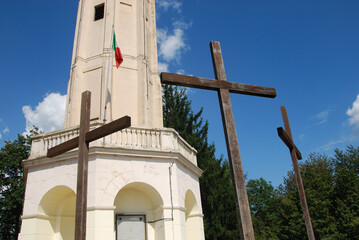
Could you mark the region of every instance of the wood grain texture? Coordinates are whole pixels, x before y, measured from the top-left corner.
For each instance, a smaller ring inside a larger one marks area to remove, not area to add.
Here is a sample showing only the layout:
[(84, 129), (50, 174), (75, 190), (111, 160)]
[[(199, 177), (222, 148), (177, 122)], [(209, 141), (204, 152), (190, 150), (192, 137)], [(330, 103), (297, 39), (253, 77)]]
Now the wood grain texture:
[[(228, 89), (220, 89), (218, 93), (219, 97), (220, 107), (222, 115), (222, 120), (224, 128), (228, 154), (230, 168), (235, 195), (238, 222), (240, 229), (242, 239), (255, 239), (252, 223), (248, 198), (245, 181), (245, 178), (243, 170), (238, 141), (232, 108)], [(226, 81), (226, 77), (224, 65), (220, 46), (218, 42), (212, 41), (210, 45), (214, 69), (216, 81)]]
[(202, 89), (219, 91), (219, 89), (227, 89), (230, 93), (234, 93), (248, 95), (264, 97), (272, 98), (276, 98), (276, 92), (274, 88), (263, 87), (254, 85), (244, 84), (226, 81), (223, 77), (219, 80), (216, 80), (185, 75), (163, 72), (160, 77), (161, 77), (161, 83), (187, 87), (197, 88)]
[[(128, 115), (123, 117), (102, 126), (98, 128), (92, 130), (86, 133), (86, 139), (85, 137), (86, 142), (91, 142), (121, 130), (127, 128), (131, 126), (131, 119)], [(78, 147), (79, 137), (76, 137), (56, 146), (52, 148), (48, 149), (47, 157), (51, 157), (50, 158), (54, 157)]]
[(76, 204), (75, 229), (75, 240), (85, 240), (86, 238), (87, 199), (88, 168), (89, 143), (86, 140), (86, 134), (89, 130), (90, 126), (90, 118), (91, 96), (91, 92), (87, 91), (82, 93), (80, 124), (79, 143), (78, 141), (79, 151), (78, 169), (77, 176), (77, 181)]
[(289, 147), (286, 142), (286, 144), (289, 148), (295, 174), (297, 186), (298, 186), (298, 191), (301, 203), (303, 213), (307, 232), (308, 239), (310, 240), (314, 240), (315, 238), (310, 216), (309, 209), (307, 203), (305, 192), (301, 176), (299, 165), (297, 160), (298, 158), (296, 151), (296, 148), (293, 141), (292, 134), (290, 126), (286, 109), (283, 105), (281, 108), (281, 110), (283, 121), (285, 128), (285, 133), (283, 130), (283, 136), (287, 134), (286, 140), (289, 144), (289, 140), (290, 142)]
[(301, 153), (293, 142), (292, 140), (282, 127), (278, 127), (280, 128), (277, 128), (278, 135), (290, 150), (294, 149), (298, 159), (299, 160), (303, 159)]
[(230, 97), (230, 93), (242, 94), (256, 96), (272, 98), (276, 98), (276, 92), (274, 88), (271, 88), (239, 83), (229, 82), (227, 80), (222, 54), (219, 42), (211, 41), (210, 46), (215, 77), (215, 79), (202, 78), (193, 76), (183, 75), (163, 72), (160, 77), (163, 84), (167, 84), (188, 87), (218, 91), (219, 100), (227, 147), (229, 162), (235, 194), (238, 220), (242, 239), (254, 239), (254, 234), (251, 217), (247, 193), (243, 169), (239, 150), (238, 141), (232, 108)]
[(123, 129), (131, 126), (131, 117), (126, 116), (104, 125), (89, 132), (90, 126), (91, 92), (87, 91), (82, 94), (81, 106), (80, 127), (79, 136), (52, 148), (48, 149), (47, 157), (54, 157), (78, 147), (79, 157), (78, 161), (77, 178), (76, 206), (75, 225), (75, 240), (86, 240), (87, 204), (88, 174), (89, 143)]

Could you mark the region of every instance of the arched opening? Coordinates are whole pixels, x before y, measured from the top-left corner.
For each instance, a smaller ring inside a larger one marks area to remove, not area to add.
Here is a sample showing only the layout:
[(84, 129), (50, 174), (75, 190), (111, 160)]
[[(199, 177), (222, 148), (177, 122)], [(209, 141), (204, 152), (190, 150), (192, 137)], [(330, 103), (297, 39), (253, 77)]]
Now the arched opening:
[(39, 204), (38, 211), (38, 215), (36, 223), (36, 232), (40, 235), (48, 236), (48, 239), (54, 239), (65, 240), (74, 238), (75, 224), (75, 214), (76, 196), (73, 190), (67, 187), (63, 186), (57, 186), (48, 191), (43, 197)]
[(202, 226), (202, 217), (198, 209), (198, 207), (196, 199), (192, 191), (189, 189), (186, 193), (185, 198), (185, 204), (186, 212), (185, 210), (186, 228), (186, 235), (188, 240), (193, 239), (201, 239), (200, 234), (201, 234)]
[(159, 193), (150, 185), (143, 183), (136, 182), (127, 185), (120, 190), (116, 197), (114, 202), (116, 218), (115, 231), (118, 239), (122, 239), (131, 238), (152, 240), (164, 238), (163, 207), (163, 201)]

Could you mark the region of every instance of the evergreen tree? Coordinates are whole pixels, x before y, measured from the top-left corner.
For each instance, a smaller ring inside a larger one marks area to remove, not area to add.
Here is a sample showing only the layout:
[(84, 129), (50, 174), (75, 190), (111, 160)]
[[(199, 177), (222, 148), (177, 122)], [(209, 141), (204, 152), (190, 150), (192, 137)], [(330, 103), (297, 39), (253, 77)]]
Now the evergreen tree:
[(338, 233), (335, 237), (342, 239), (359, 239), (359, 147), (355, 148), (352, 146), (348, 146), (346, 152), (335, 150), (334, 167), (335, 167), (334, 204), (334, 215), (337, 222)]
[[(335, 150), (335, 155), (331, 158), (324, 154), (311, 153), (305, 162), (300, 164), (300, 170), (305, 190), (313, 227), (316, 239), (359, 239), (359, 147), (348, 146), (346, 151)], [(164, 86), (164, 118), (165, 126), (174, 128), (193, 146), (198, 150), (198, 163), (200, 168), (204, 170), (204, 174), (200, 179), (202, 194), (206, 239), (239, 239), (239, 232), (237, 228), (235, 206), (228, 164), (222, 159), (216, 159), (214, 155), (215, 149), (213, 144), (209, 144), (207, 139), (208, 123), (203, 123), (202, 110), (195, 114), (191, 109), (190, 102), (187, 98), (184, 90), (180, 91), (176, 88)], [(256, 239), (307, 239), (306, 229), (294, 173), (293, 171), (289, 171), (282, 184), (276, 189), (262, 178), (248, 181), (247, 187)]]
[(18, 135), (17, 139), (12, 142), (10, 141), (5, 141), (5, 146), (1, 148), (0, 157), (0, 209), (1, 207), (0, 216), (0, 238), (5, 240), (16, 239), (20, 229), (21, 222), (20, 218), (22, 213), (25, 184), (23, 178), (22, 160), (27, 159), (30, 151), (30, 137), (25, 137)]
[(191, 102), (187, 98), (185, 89), (180, 90), (176, 87), (163, 85), (163, 106), (164, 126), (173, 128), (192, 146), (197, 150), (197, 158), (198, 166), (203, 170), (203, 174), (200, 179), (201, 194), (204, 217), (205, 235), (207, 239), (215, 240), (224, 239), (228, 240), (235, 239), (240, 239), (240, 235), (237, 222), (233, 188), (230, 177), (230, 173), (228, 163), (222, 159), (216, 159), (215, 154), (215, 147), (213, 143), (208, 143), (208, 121), (203, 122), (202, 113), (202, 109), (195, 114), (191, 108)]
[(250, 206), (251, 209), (252, 221), (256, 239), (278, 239), (278, 234), (280, 227), (278, 216), (278, 210), (280, 202), (278, 196), (278, 192), (271, 184), (271, 182), (268, 182), (262, 178), (255, 180), (249, 180), (247, 184), (247, 189)]

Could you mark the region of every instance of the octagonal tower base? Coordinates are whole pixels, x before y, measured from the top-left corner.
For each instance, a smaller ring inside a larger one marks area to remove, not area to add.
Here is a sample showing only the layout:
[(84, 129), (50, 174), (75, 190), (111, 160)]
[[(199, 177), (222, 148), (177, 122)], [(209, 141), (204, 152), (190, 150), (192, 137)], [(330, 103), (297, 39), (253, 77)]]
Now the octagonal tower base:
[[(179, 136), (177, 132), (172, 129), (149, 129), (132, 127), (113, 134), (90, 144), (89, 165), (88, 174), (87, 231), (86, 235), (88, 240), (95, 239), (117, 240), (134, 238), (150, 240), (178, 239), (199, 240), (204, 239), (203, 220), (199, 182), (199, 178), (202, 172), (197, 166), (196, 151)], [(24, 161), (24, 171), (27, 180), (21, 230), (19, 238), (23, 240), (74, 239), (77, 171), (78, 150), (74, 150), (51, 159), (46, 157), (47, 149), (79, 135), (77, 127), (38, 135), (33, 138), (31, 153), (29, 159)], [(92, 124), (92, 128), (100, 127), (101, 123)]]

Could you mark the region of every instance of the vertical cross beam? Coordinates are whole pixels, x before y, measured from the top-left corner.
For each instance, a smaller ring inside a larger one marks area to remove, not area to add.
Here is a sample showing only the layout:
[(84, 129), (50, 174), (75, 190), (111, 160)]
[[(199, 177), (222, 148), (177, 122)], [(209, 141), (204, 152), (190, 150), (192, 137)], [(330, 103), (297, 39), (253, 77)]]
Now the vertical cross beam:
[(75, 240), (86, 240), (86, 229), (87, 207), (87, 197), (88, 173), (89, 143), (123, 129), (131, 126), (131, 118), (127, 116), (118, 119), (93, 130), (89, 132), (90, 125), (91, 92), (87, 91), (82, 93), (81, 107), (80, 128), (79, 136), (71, 139), (47, 150), (47, 156), (50, 158), (54, 157), (78, 147), (79, 149), (78, 154), (79, 158), (78, 161), (77, 184), (76, 206), (75, 229)]
[(289, 137), (290, 143), (285, 143), (291, 145), (289, 147), (292, 161), (296, 179), (297, 187), (298, 185), (298, 190), (305, 222), (308, 238), (310, 240), (315, 240), (314, 232), (312, 226), (311, 219), (307, 203), (306, 198), (305, 192), (301, 176), (299, 166), (297, 159), (297, 152), (299, 152), (296, 146), (294, 145), (291, 131), (287, 114), (286, 108), (282, 105), (281, 110), (281, 111), (285, 129), (285, 132), (280, 133), (280, 128), (278, 128), (278, 133), (283, 140), (282, 136), (286, 135)]
[[(220, 88), (218, 91), (222, 120), (224, 128), (227, 147), (228, 155), (235, 195), (237, 212), (238, 221), (240, 225), (241, 235), (241, 239), (254, 239), (254, 233), (252, 224), (249, 204), (246, 187), (244, 174), (241, 159), (236, 130), (232, 109), (230, 97), (228, 89)], [(210, 45), (216, 81), (227, 81), (224, 66), (223, 59), (219, 42), (211, 41)]]
[(235, 195), (238, 221), (242, 239), (254, 239), (254, 233), (251, 218), (249, 205), (243, 170), (240, 155), (236, 131), (229, 93), (234, 93), (272, 98), (276, 97), (276, 92), (274, 88), (263, 87), (259, 86), (230, 82), (227, 81), (219, 42), (212, 41), (210, 45), (216, 80), (192, 76), (169, 73), (161, 73), (161, 82), (167, 84), (211, 90), (216, 90), (219, 96), (221, 112), (227, 147), (228, 155)]
[(88, 164), (89, 146), (89, 142), (86, 141), (86, 134), (89, 130), (90, 126), (90, 116), (91, 96), (91, 92), (87, 91), (82, 93), (81, 110), (80, 124), (79, 141), (78, 145), (79, 147), (79, 158), (78, 162), (77, 183), (76, 207), (75, 228), (75, 240), (86, 240), (86, 229), (87, 207), (87, 193), (88, 171)]

